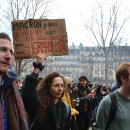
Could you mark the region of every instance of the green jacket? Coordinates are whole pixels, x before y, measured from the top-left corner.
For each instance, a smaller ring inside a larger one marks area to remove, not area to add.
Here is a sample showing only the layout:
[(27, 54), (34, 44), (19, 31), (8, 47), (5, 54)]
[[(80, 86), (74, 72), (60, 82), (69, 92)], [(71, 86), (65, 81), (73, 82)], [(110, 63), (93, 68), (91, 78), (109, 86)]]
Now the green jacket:
[[(117, 100), (117, 109), (116, 114), (114, 119), (111, 123), (108, 128), (108, 130), (130, 130), (130, 99), (127, 99), (122, 96), (118, 91), (119, 90), (115, 90), (114, 92), (116, 96)], [(104, 97), (101, 101), (98, 108), (96, 118), (96, 122), (94, 130), (105, 130), (108, 120), (110, 108), (111, 103), (110, 96), (108, 95)]]
[[(43, 124), (44, 125), (39, 124), (38, 121), (35, 123), (32, 129), (33, 130), (56, 130), (57, 123), (57, 119), (59, 114), (59, 107), (60, 105), (61, 110), (60, 129), (57, 130), (69, 130), (70, 114), (69, 115), (67, 118), (66, 114), (67, 112), (64, 102), (60, 101), (56, 104), (56, 109), (53, 104), (51, 104), (47, 111), (47, 115), (48, 115)], [(30, 75), (27, 75), (26, 78), (25, 82), (22, 88), (21, 93), (25, 107), (26, 110), (29, 116), (29, 119), (31, 123), (34, 119), (34, 118), (38, 113), (37, 114), (38, 106), (38, 96), (36, 91), (36, 87), (39, 82), (39, 80), (35, 78)]]

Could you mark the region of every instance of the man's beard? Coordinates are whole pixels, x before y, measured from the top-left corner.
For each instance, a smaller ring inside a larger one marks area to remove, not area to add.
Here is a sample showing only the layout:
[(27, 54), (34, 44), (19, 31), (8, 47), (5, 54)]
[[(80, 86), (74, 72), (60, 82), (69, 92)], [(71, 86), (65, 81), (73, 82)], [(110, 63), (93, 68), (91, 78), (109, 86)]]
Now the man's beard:
[(2, 69), (4, 70), (0, 70), (0, 75), (5, 75), (8, 71), (8, 69)]

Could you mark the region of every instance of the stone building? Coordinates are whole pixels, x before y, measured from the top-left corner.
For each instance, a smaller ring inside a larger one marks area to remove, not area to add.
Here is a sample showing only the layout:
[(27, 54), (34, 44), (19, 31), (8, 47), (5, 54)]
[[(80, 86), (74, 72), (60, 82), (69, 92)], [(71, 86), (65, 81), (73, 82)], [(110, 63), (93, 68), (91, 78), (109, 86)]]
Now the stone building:
[[(70, 76), (75, 82), (79, 82), (78, 81), (79, 76), (84, 75), (86, 75), (90, 81), (96, 83), (100, 81), (104, 81), (105, 79), (105, 58), (104, 53), (102, 49), (98, 47), (94, 47), (78, 46), (69, 46), (69, 55), (59, 56), (50, 56), (48, 57), (46, 63), (45, 61), (45, 66), (44, 70), (39, 74), (43, 76), (51, 72), (55, 71), (60, 73), (64, 76)], [(118, 47), (112, 47), (107, 57), (107, 76), (108, 84), (113, 85), (111, 84), (115, 83), (115, 72), (118, 65), (124, 62), (130, 62), (130, 46), (116, 46)], [(24, 79), (25, 75), (26, 75), (31, 73), (33, 68), (32, 65), (31, 59), (30, 58), (30, 62), (27, 63), (25, 67), (26, 69), (22, 72), (21, 73), (21, 77), (23, 77)]]

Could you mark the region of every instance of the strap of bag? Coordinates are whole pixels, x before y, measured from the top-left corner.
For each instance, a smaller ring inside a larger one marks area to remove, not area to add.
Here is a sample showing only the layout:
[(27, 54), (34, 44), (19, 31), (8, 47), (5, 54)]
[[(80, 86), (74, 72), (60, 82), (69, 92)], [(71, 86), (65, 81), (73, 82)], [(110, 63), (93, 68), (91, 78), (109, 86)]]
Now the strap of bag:
[(67, 113), (66, 114), (66, 120), (69, 116), (70, 110), (70, 107), (64, 102), (66, 109)]
[(34, 125), (38, 119), (38, 114), (36, 114), (33, 121), (32, 122), (29, 127), (29, 130), (31, 130)]
[(110, 124), (114, 119), (116, 114), (117, 108), (117, 100), (115, 95), (113, 91), (112, 93), (109, 94), (111, 100), (111, 104), (109, 113), (109, 117), (107, 125), (105, 130), (107, 130)]
[[(59, 114), (57, 123), (57, 127), (56, 130), (59, 130), (60, 128), (61, 115), (61, 107), (59, 103)], [(66, 116), (66, 120), (69, 116), (70, 112), (70, 107), (65, 103), (64, 102), (66, 109), (66, 113), (67, 111)]]
[(58, 106), (59, 104), (59, 110), (57, 122), (57, 126), (56, 130), (60, 129), (60, 125), (61, 115), (61, 104), (59, 102)]

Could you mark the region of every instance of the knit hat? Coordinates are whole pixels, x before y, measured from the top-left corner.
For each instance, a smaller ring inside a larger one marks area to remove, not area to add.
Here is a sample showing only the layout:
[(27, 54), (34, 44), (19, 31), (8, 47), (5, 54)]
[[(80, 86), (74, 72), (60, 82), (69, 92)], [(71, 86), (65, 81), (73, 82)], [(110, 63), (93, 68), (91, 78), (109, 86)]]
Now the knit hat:
[(65, 83), (66, 81), (66, 86), (72, 82), (72, 79), (71, 78), (66, 76), (65, 78), (64, 76)]
[(6, 73), (15, 79), (13, 80), (20, 81), (21, 80), (20, 76), (16, 73), (12, 71), (8, 71), (8, 73)]

